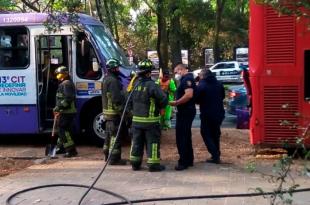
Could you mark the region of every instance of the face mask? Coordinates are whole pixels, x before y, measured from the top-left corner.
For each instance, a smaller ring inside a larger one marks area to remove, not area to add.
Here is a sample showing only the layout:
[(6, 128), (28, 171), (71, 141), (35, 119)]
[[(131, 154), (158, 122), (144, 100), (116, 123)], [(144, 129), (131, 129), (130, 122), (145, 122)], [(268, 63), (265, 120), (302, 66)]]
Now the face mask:
[(177, 80), (179, 80), (183, 77), (179, 74), (175, 74), (175, 79)]

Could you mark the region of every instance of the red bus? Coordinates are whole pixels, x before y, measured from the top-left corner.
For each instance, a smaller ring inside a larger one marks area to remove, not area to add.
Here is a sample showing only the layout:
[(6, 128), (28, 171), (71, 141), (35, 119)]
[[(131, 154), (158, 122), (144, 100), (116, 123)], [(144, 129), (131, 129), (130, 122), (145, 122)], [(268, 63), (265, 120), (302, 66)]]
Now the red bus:
[[(250, 2), (250, 27), (249, 32), (250, 60), (249, 64), (250, 70), (250, 79), (252, 90), (252, 112), (250, 122), (250, 138), (251, 144), (257, 145), (280, 146), (284, 141), (292, 145), (296, 145), (296, 138), (301, 136), (303, 130), (297, 127), (297, 125), (304, 127), (310, 123), (310, 23), (309, 19), (303, 18), (298, 20), (293, 16), (279, 15), (273, 8), (256, 3), (252, 0)], [(289, 126), (282, 126), (284, 121), (289, 122)], [(305, 144), (309, 146), (310, 141), (306, 140)]]

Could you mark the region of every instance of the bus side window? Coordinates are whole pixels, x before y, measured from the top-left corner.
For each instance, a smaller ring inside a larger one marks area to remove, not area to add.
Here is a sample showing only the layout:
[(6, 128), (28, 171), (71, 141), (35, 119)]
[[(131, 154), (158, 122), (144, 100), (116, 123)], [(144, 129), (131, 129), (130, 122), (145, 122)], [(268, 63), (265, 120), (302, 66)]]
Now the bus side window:
[(310, 50), (306, 50), (304, 54), (304, 95), (306, 96), (304, 96), (306, 101), (310, 102)]
[(86, 79), (90, 79), (95, 80), (100, 78), (102, 73), (100, 69), (97, 68), (96, 63), (98, 63), (96, 55), (94, 50), (91, 44), (86, 37), (85, 34), (81, 34), (78, 36), (77, 47), (77, 54), (76, 58), (77, 62), (77, 75), (81, 78)]
[(3, 69), (22, 69), (26, 68), (29, 64), (29, 50), (28, 39), (29, 37), (27, 29), (24, 27), (17, 26), (19, 27), (15, 27), (1, 28), (0, 31), (0, 67)]

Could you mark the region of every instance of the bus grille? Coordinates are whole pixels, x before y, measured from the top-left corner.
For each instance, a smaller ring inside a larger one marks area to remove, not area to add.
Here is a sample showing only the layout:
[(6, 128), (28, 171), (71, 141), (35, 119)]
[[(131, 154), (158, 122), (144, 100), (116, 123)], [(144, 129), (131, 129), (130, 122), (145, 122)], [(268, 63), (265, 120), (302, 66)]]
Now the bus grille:
[(266, 57), (266, 63), (269, 64), (290, 63), (294, 64), (295, 62), (295, 20), (293, 16), (280, 16), (275, 10), (270, 7), (267, 7), (266, 12), (265, 18), (266, 34), (265, 38), (266, 40), (266, 45), (265, 49)]
[[(295, 113), (299, 113), (298, 100), (299, 95), (297, 86), (264, 86), (264, 131), (265, 135), (264, 138), (264, 142), (268, 144), (282, 144), (285, 142), (292, 144), (296, 143), (296, 137), (298, 137), (298, 129), (293, 125), (298, 125), (298, 117)], [(284, 120), (288, 121), (291, 125), (281, 125), (281, 121), (283, 123)]]

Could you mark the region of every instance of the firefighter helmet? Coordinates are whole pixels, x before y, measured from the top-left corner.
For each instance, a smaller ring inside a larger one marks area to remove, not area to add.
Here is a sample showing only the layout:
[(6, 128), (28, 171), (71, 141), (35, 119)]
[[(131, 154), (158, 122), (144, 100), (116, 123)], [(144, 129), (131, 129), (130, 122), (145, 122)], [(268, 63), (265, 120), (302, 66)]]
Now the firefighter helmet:
[(138, 64), (138, 68), (140, 71), (144, 71), (145, 72), (149, 71), (151, 72), (154, 68), (152, 61), (148, 60), (150, 59), (146, 59), (144, 60), (139, 62)]
[(67, 67), (65, 66), (62, 66), (58, 67), (55, 71), (56, 76), (58, 74), (67, 74), (68, 76), (69, 72), (69, 71)]
[(115, 59), (116, 58), (113, 58), (109, 59), (106, 63), (106, 67), (108, 70), (111, 69), (119, 67), (121, 65), (119, 60)]

